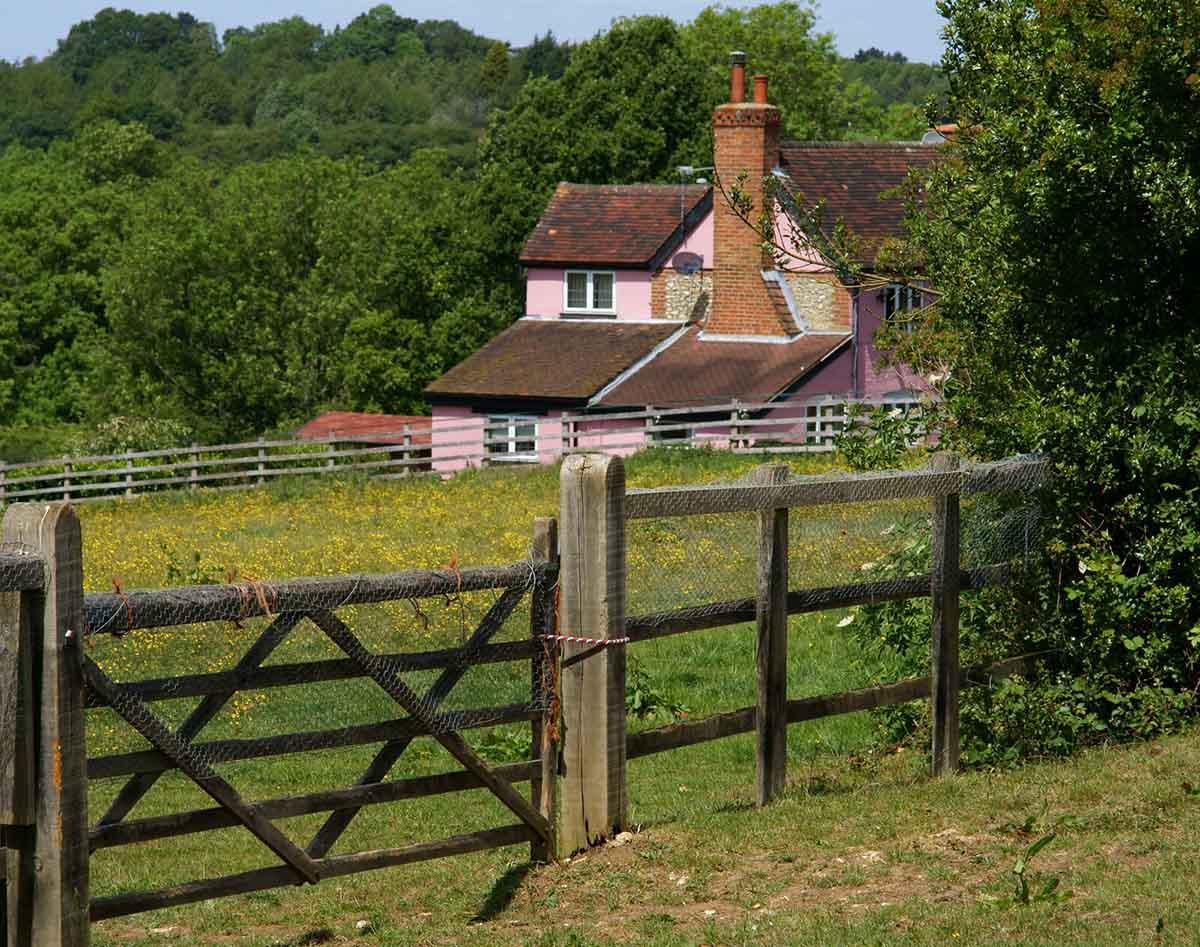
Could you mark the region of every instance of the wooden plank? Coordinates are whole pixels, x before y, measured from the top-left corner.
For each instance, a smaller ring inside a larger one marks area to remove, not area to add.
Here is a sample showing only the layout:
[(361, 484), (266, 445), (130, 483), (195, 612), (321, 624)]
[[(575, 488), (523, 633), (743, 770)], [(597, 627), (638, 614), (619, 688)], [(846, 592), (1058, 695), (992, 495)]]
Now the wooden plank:
[(245, 827), (288, 865), (298, 877), (315, 884), (320, 878), (315, 863), (275, 826), (245, 803), (233, 787), (228, 783), (199, 755), (188, 741), (181, 738), (153, 713), (148, 706), (134, 698), (120, 695), (119, 688), (89, 657), (83, 656), (84, 671), (89, 685), (104, 695), (117, 714), (168, 758), (201, 789), (217, 803), (232, 812)]
[[(348, 788), (264, 800), (253, 803), (251, 808), (266, 819), (274, 820), (331, 811), (338, 811), (482, 788), (484, 783), (468, 770), (358, 785)], [(222, 807), (211, 807), (93, 827), (89, 839), (92, 852), (101, 849), (229, 828), (241, 825), (235, 814)], [(505, 763), (494, 768), (497, 774), (514, 783), (530, 780), (542, 767), (542, 760)]]
[[(239, 661), (234, 671), (247, 672), (261, 665), (286, 638), (302, 617), (294, 612), (277, 617), (259, 636)], [(141, 773), (136, 775), (121, 789), (99, 821), (101, 825), (116, 823), (122, 820), (157, 782), (161, 773)], [(176, 730), (176, 736), (189, 745), (202, 730), (237, 692), (237, 687), (206, 696), (191, 712)], [(137, 696), (128, 687), (123, 692)]]
[[(960, 750), (959, 696), (960, 686), (959, 639), (960, 549), (960, 498), (955, 494), (934, 498), (932, 522), (932, 550), (933, 562), (931, 586), (932, 614), (932, 711), (933, 723), (932, 746), (932, 769), (935, 776), (949, 775), (958, 769)], [(958, 471), (961, 459), (953, 453), (939, 453), (932, 458), (933, 469), (940, 471)]]
[[(765, 805), (782, 793), (786, 783), (786, 727), (787, 677), (788, 509), (761, 511), (759, 529), (756, 614), (757, 626), (756, 659), (757, 672), (756, 739), (757, 799), (758, 805)], [(785, 465), (766, 465), (755, 471), (755, 481), (764, 485), (784, 484), (789, 478), (791, 470)]]
[(89, 943), (86, 750), (81, 666), (82, 594), (82, 559), (79, 521), (68, 503), (18, 504), (9, 507), (3, 520), (4, 539), (36, 550), (46, 561), (44, 592), (40, 595), (41, 615), (34, 614), (30, 640), (39, 651), (34, 658), (34, 684), (37, 694), (35, 823), (31, 847), (21, 851), (9, 868), (9, 894), (17, 903), (31, 896), (20, 890), (32, 882), (32, 930), (16, 934), (21, 947), (85, 947)]
[(769, 509), (828, 504), (944, 496), (958, 491), (962, 478), (961, 472), (932, 472), (927, 470), (870, 476), (800, 479), (773, 486), (739, 485), (711, 487), (673, 487), (650, 490), (631, 490), (626, 498), (625, 511), (628, 519), (736, 512), (756, 512)]
[[(360, 745), (429, 734), (427, 723), (409, 718), (325, 730), (285, 734), (262, 738), (218, 740), (194, 745), (197, 751), (229, 762)], [(175, 769), (174, 763), (158, 750), (145, 750), (88, 759), (88, 779), (94, 780)], [(534, 720), (538, 713), (522, 703), (493, 707), (451, 712), (434, 719), (439, 725), (461, 730)]]
[[(541, 761), (531, 780), (530, 803), (545, 817), (551, 829), (547, 839), (537, 839), (531, 843), (530, 860), (535, 863), (556, 860), (558, 737), (558, 697), (555, 683), (561, 672), (558, 664), (559, 644), (549, 637), (558, 633), (555, 606), (556, 590), (545, 580), (536, 586), (531, 595), (530, 616), (530, 640), (536, 649), (531, 664), (531, 705), (543, 708), (540, 718), (531, 722), (531, 757)], [(557, 564), (559, 556), (557, 518), (543, 517), (534, 520), (531, 560)]]
[[(931, 691), (931, 677), (921, 677), (828, 695), (789, 700), (786, 705), (786, 717), (789, 724), (808, 721), (928, 698)], [(755, 727), (756, 707), (747, 707), (698, 720), (677, 723), (628, 735), (628, 757), (632, 759), (753, 731)], [(1002, 660), (986, 667), (973, 670), (964, 676), (963, 687), (984, 686), (1010, 676), (1032, 672), (1040, 652)]]
[(549, 834), (549, 827), (545, 819), (507, 781), (493, 773), (476, 753), (456, 731), (438, 729), (431, 714), (422, 705), (419, 697), (361, 644), (344, 623), (330, 612), (314, 614), (311, 618), (346, 655), (361, 664), (371, 678), (394, 700), (417, 720), (429, 726), (432, 736), (456, 759), (468, 770), (475, 774), (498, 799), (527, 825), (544, 838)]
[[(627, 618), (627, 633), (633, 643), (695, 631), (748, 623), (756, 619), (756, 598), (746, 598), (713, 603)], [(885, 602), (930, 596), (931, 573), (885, 581), (789, 591), (787, 598), (788, 615)], [(977, 589), (1010, 581), (1013, 569), (1005, 564), (971, 569), (961, 572), (961, 589)]]
[(91, 593), (84, 597), (89, 634), (126, 632), (133, 629), (231, 621), (288, 612), (309, 613), (322, 609), (405, 599), (428, 598), (496, 588), (527, 588), (539, 567), (528, 562), (499, 567), (486, 567), (449, 571), (414, 570), (405, 572), (304, 578), (280, 582), (239, 583), (132, 592), (125, 595), (110, 593)]
[[(466, 643), (459, 650), (459, 663), (446, 669), (433, 684), (425, 696), (425, 705), (431, 712), (440, 705), (465, 674), (468, 664), (473, 664), (470, 658), (475, 649), (483, 646), (502, 627), (523, 597), (523, 590), (510, 588), (492, 605)], [(317, 831), (305, 851), (312, 857), (317, 858), (325, 856), (357, 814), (357, 808), (334, 812)], [(412, 743), (412, 736), (389, 741), (379, 750), (357, 782), (361, 786), (381, 781)], [(394, 675), (399, 669), (399, 663), (393, 664), (379, 656)], [(364, 675), (365, 671), (357, 661), (348, 658)]]
[(33, 610), (41, 606), (39, 594), (3, 591), (0, 595), (0, 831), (5, 826), (31, 826), (35, 820), (35, 773), (36, 755), (33, 677)]
[[(625, 737), (625, 647), (596, 647), (568, 642), (563, 644), (561, 677), (563, 774), (560, 783), (560, 854), (568, 855), (622, 831), (626, 820)], [(624, 634), (625, 557), (624, 503), (625, 493), (624, 467), (620, 458), (599, 454), (573, 455), (562, 464), (560, 496), (560, 634), (599, 639), (619, 638)], [(589, 651), (595, 651), (584, 660), (571, 660)]]
[[(223, 877), (188, 883), (152, 892), (141, 892), (97, 898), (91, 903), (91, 919), (96, 922), (137, 913), (294, 884), (294, 878), (286, 868), (276, 867), (253, 870)], [(516, 825), (455, 836), (447, 839), (400, 848), (384, 849), (322, 859), (317, 864), (323, 878), (333, 878), (372, 870), (526, 843), (533, 833), (526, 825)]]
[[(131, 693), (147, 702), (219, 694), (228, 691), (255, 690), (359, 678), (366, 676), (358, 665), (348, 659), (323, 660), (271, 665), (243, 671), (232, 670), (132, 682), (122, 685)], [(379, 655), (399, 672), (433, 670), (463, 665), (464, 659), (463, 648), (456, 647), (437, 651), (388, 653)], [(472, 650), (468, 664), (472, 666), (527, 660), (542, 650), (541, 645), (525, 639), (484, 645)], [(104, 706), (102, 700), (90, 693), (86, 705), (91, 708)], [(926, 586), (921, 594), (929, 594)]]

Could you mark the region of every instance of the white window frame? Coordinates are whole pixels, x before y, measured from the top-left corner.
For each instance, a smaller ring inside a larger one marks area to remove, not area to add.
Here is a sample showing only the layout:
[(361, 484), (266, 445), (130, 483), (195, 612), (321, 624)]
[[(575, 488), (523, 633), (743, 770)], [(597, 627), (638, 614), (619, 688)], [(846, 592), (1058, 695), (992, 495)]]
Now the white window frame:
[[(486, 416), (484, 432), (484, 451), (488, 462), (538, 462), (538, 416), (526, 415), (499, 414)], [(518, 435), (518, 428), (532, 427), (532, 434), (528, 436)], [(531, 450), (518, 450), (519, 445), (527, 442), (533, 445)]]
[[(616, 305), (617, 283), (615, 271), (607, 270), (587, 270), (573, 269), (564, 271), (563, 280), (563, 312), (573, 314), (586, 314), (616, 315)], [(582, 308), (570, 306), (568, 288), (570, 275), (585, 275), (587, 279), (587, 304)], [(612, 281), (612, 307), (602, 308), (595, 306), (595, 297), (594, 280), (596, 276), (609, 276)]]
[(915, 329), (911, 313), (924, 307), (923, 292), (920, 287), (900, 284), (888, 284), (883, 291), (883, 315), (885, 321), (896, 326), (900, 331), (911, 334)]

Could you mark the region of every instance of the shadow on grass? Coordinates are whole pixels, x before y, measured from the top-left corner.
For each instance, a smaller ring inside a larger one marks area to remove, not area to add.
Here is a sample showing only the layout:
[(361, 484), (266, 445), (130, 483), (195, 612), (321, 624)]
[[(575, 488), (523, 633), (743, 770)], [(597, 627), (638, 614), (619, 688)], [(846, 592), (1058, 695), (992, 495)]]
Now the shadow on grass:
[(512, 866), (497, 880), (490, 890), (484, 903), (477, 914), (471, 919), (472, 923), (482, 923), (492, 919), (506, 910), (520, 889), (522, 882), (532, 868), (531, 863), (527, 862)]
[(335, 935), (331, 929), (327, 928), (317, 928), (301, 935), (291, 942), (292, 947), (313, 947), (313, 945), (319, 945), (333, 942)]

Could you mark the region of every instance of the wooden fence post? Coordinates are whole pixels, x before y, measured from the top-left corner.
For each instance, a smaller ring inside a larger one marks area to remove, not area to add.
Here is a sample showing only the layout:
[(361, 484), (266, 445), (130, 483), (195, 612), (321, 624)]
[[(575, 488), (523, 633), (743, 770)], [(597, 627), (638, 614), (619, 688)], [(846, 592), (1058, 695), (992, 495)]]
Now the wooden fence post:
[(86, 755), (81, 661), (83, 607), (80, 523), (69, 503), (21, 504), (8, 508), (3, 523), (4, 540), (29, 545), (46, 559), (46, 585), (42, 593), (34, 596), (30, 640), (39, 653), (40, 672), (34, 680), (37, 697), (34, 824), (29, 845), (10, 860), (9, 903), (28, 897), (32, 906), (32, 936), (16, 941), (22, 947), (85, 947), (89, 942), (89, 864)]
[(189, 484), (189, 490), (194, 491), (198, 489), (199, 463), (199, 452), (197, 443), (191, 444), (190, 459)]
[(266, 449), (260, 445), (257, 451), (257, 459), (256, 472), (257, 470), (256, 482), (259, 487), (265, 484), (266, 454)]
[[(532, 662), (531, 699), (543, 709), (541, 717), (532, 721), (532, 758), (541, 761), (540, 771), (534, 773), (531, 783), (531, 802), (551, 825), (551, 839), (548, 843), (540, 840), (531, 843), (531, 862), (552, 862), (557, 856), (555, 839), (557, 827), (558, 727), (555, 681), (559, 675), (557, 642), (544, 638), (557, 633), (555, 617), (555, 588), (558, 582), (541, 580), (532, 590), (530, 603), (531, 637), (544, 648), (543, 654), (536, 654)], [(557, 519), (550, 517), (540, 517), (534, 520), (532, 559), (536, 562), (557, 563), (559, 557)]]
[[(759, 806), (768, 803), (783, 791), (786, 781), (787, 723), (787, 671), (788, 509), (784, 507), (759, 513), (760, 531), (758, 548), (757, 613), (757, 799)], [(791, 472), (784, 463), (759, 466), (755, 473), (755, 482), (766, 485), (786, 482)]]
[[(959, 698), (961, 681), (959, 649), (960, 531), (960, 500), (957, 492), (948, 496), (935, 498), (933, 502), (932, 538), (932, 664), (931, 697), (933, 721), (932, 752), (932, 772), (937, 777), (957, 771), (960, 752)], [(957, 454), (943, 452), (933, 456), (931, 466), (934, 471), (944, 472), (958, 470), (962, 462)]]
[(69, 456), (64, 455), (63, 462), (63, 478), (62, 482), (63, 494), (62, 499), (68, 502), (71, 498), (71, 494), (73, 465)]
[(125, 459), (125, 467), (126, 467), (124, 480), (125, 486), (125, 497), (131, 497), (134, 495), (133, 462), (133, 451), (127, 450), (124, 455)]
[(33, 691), (32, 608), (39, 604), (38, 593), (28, 592), (0, 592), (0, 947), (17, 947), (31, 940), (32, 912), (32, 827), (35, 823), (34, 798), (35, 753)]
[[(563, 778), (560, 783), (560, 854), (569, 855), (622, 830), (626, 815), (626, 784), (625, 647), (578, 643), (563, 644), (561, 681)], [(600, 640), (623, 637), (625, 622), (625, 473), (621, 458), (595, 453), (569, 455), (562, 465), (560, 481), (560, 634)]]

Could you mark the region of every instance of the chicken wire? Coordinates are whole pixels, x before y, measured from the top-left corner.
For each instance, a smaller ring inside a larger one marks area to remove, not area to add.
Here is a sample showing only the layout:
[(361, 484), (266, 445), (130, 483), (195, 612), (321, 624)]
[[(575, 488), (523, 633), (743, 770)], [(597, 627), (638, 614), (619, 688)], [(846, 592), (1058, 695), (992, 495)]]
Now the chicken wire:
[(45, 580), (45, 567), (43, 559), (35, 549), (24, 544), (12, 542), (0, 542), (0, 593), (38, 590), (43, 587)]
[[(557, 574), (544, 563), (528, 561), (501, 568), (354, 576), (274, 583), (245, 583), (143, 592), (90, 594), (85, 597), (87, 658), (96, 668), (87, 700), (96, 710), (90, 715), (89, 752), (108, 756), (101, 769), (108, 775), (128, 775), (142, 766), (164, 765), (143, 755), (155, 744), (198, 768), (266, 756), (410, 740), (416, 737), (536, 718), (555, 700), (553, 641)], [(178, 737), (177, 744), (163, 744), (163, 733)]]
[[(960, 566), (964, 571), (1027, 564), (1040, 552), (1042, 515), (1037, 494), (1048, 478), (1048, 463), (1036, 457), (1017, 457), (950, 470), (887, 471), (790, 476), (780, 483), (765, 485), (753, 471), (734, 481), (648, 491), (658, 515), (630, 519), (627, 530), (627, 612), (633, 616), (648, 616), (685, 608), (699, 618), (704, 608), (753, 599), (757, 593), (760, 512), (770, 511), (781, 487), (796, 487), (790, 497), (800, 503), (788, 510), (788, 588), (832, 607), (927, 594), (932, 561), (933, 492), (960, 497)], [(714, 507), (751, 509), (743, 512), (706, 512)]]

